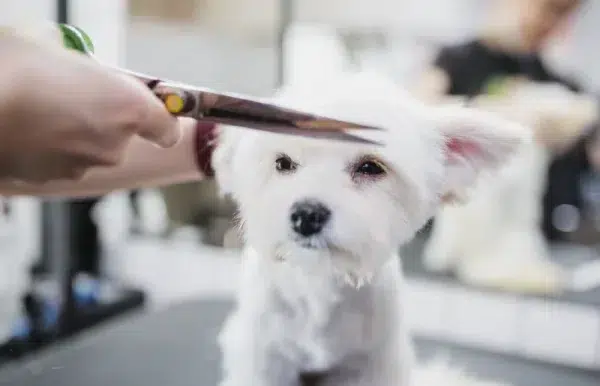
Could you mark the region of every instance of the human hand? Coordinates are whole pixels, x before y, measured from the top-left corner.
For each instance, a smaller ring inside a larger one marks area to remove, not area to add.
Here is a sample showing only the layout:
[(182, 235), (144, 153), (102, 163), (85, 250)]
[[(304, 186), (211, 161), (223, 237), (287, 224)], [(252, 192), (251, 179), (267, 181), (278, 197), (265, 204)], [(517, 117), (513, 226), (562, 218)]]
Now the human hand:
[(129, 142), (135, 136), (140, 136), (162, 147), (172, 147), (180, 137), (178, 121), (166, 111), (163, 105), (142, 82), (104, 67), (85, 56), (67, 50), (58, 45), (48, 44), (10, 34), (0, 34), (0, 161), (0, 179), (9, 178), (31, 182), (43, 182), (56, 179), (76, 179), (82, 177), (89, 168), (100, 166), (117, 166), (122, 160)]
[(584, 94), (574, 93), (564, 86), (556, 83), (544, 83), (529, 81), (512, 82), (501, 95), (483, 96), (477, 98), (477, 107), (486, 109), (503, 115), (508, 118), (519, 121), (532, 129), (538, 143), (556, 153), (560, 153), (567, 149), (583, 134), (586, 127), (598, 119), (598, 106), (595, 100)]

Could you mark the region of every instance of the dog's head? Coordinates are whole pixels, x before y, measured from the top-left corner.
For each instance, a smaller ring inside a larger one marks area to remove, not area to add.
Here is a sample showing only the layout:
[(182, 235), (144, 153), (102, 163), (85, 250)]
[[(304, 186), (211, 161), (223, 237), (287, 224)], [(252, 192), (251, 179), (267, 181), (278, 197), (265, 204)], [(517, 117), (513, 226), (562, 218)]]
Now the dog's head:
[(247, 243), (264, 254), (307, 268), (313, 267), (321, 271), (328, 269), (356, 282), (366, 279), (405, 242), (411, 238), (433, 214), (443, 197), (462, 196), (481, 171), (499, 166), (518, 146), (526, 132), (518, 127), (485, 114), (455, 107), (435, 109), (418, 104), (389, 83), (367, 77), (355, 77), (312, 94), (291, 90), (279, 96), (281, 103), (332, 117), (366, 123), (388, 129), (383, 132), (362, 132), (362, 136), (381, 141), (385, 146), (362, 145), (270, 134), (229, 127), (223, 127), (213, 158), (217, 178), (225, 193), (230, 193), (237, 202)]

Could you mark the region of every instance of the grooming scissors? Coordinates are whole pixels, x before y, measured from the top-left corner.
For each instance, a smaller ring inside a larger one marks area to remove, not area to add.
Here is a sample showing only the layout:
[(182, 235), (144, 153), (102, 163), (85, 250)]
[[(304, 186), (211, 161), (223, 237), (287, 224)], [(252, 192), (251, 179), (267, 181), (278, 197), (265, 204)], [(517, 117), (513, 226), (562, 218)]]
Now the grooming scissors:
[[(381, 128), (328, 118), (283, 107), (254, 98), (228, 93), (223, 93), (208, 89), (164, 80), (154, 77), (123, 69), (117, 70), (138, 79), (148, 86), (157, 97), (161, 100), (168, 111), (175, 116), (193, 118), (197, 120), (221, 124), (227, 124), (257, 130), (314, 138), (327, 139), (368, 144), (379, 144), (377, 142), (347, 133), (348, 130), (382, 130)], [(94, 58), (94, 49), (92, 41), (86, 33), (80, 29), (71, 25), (59, 24), (64, 46), (90, 56)]]

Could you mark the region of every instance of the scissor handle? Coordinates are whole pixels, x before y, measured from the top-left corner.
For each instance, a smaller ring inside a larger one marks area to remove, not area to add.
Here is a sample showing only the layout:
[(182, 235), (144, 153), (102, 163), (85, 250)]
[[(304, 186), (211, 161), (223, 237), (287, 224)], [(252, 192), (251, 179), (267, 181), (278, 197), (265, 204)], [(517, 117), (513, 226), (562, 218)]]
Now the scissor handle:
[[(163, 103), (168, 112), (177, 116), (187, 115), (196, 109), (197, 98), (188, 92), (164, 85), (163, 87), (158, 87), (162, 82), (158, 79), (149, 76), (126, 70), (118, 69), (121, 72), (138, 79), (148, 86)], [(87, 33), (80, 28), (67, 24), (59, 24), (58, 27), (62, 36), (62, 43), (65, 48), (73, 50), (89, 56), (93, 58), (95, 49), (92, 40)]]
[(198, 96), (191, 93), (190, 92), (163, 81), (157, 78), (135, 72), (129, 70), (119, 69), (120, 72), (133, 77), (143, 82), (163, 103), (168, 112), (176, 116), (190, 116), (194, 111), (198, 110)]

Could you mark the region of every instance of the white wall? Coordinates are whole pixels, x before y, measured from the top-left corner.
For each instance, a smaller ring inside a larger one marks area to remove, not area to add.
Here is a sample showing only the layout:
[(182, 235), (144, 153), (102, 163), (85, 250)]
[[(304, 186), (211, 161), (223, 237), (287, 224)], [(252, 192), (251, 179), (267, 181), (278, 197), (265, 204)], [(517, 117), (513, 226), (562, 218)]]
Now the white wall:
[(331, 23), (339, 27), (354, 28), (381, 28), (404, 31), (418, 31), (443, 39), (451, 39), (471, 31), (476, 22), (474, 14), (482, 3), (486, 4), (487, 0), (325, 0), (295, 0), (296, 5), (295, 12), (297, 20), (303, 21)]
[(562, 59), (572, 64), (570, 67), (574, 75), (580, 78), (592, 89), (599, 93), (600, 89), (600, 57), (597, 49), (600, 38), (600, 30), (598, 21), (600, 20), (600, 1), (589, 1), (580, 11), (574, 27), (573, 35), (570, 41), (573, 47), (565, 52), (566, 57)]
[(79, 26), (91, 36), (94, 43), (96, 57), (106, 63), (113, 65), (123, 65), (126, 49), (126, 31), (128, 20), (126, 0), (69, 0), (69, 18), (71, 23)]
[[(448, 34), (454, 34), (456, 30), (471, 25), (472, 11), (489, 0), (328, 0), (293, 0), (293, 12), (297, 21), (312, 23), (327, 23), (339, 27), (382, 28), (396, 28), (403, 24), (413, 23)], [(279, 0), (199, 0), (197, 19), (214, 29), (225, 29), (231, 31), (242, 31), (269, 30), (276, 25), (279, 15)]]
[(276, 82), (277, 55), (274, 41), (257, 44), (253, 44), (219, 35), (201, 26), (181, 26), (165, 23), (138, 22), (132, 22), (127, 31), (125, 64), (131, 69), (170, 79), (218, 89), (260, 95), (267, 95), (271, 93)]
[[(101, 1), (89, 0), (70, 0), (69, 18), (71, 23), (82, 27), (93, 39), (96, 49), (96, 55), (105, 62), (118, 65), (125, 51), (125, 35), (127, 19), (127, 0), (105, 0)], [(0, 24), (31, 27), (42, 22), (53, 22), (57, 19), (56, 0), (20, 0), (16, 1), (6, 0), (0, 0)]]
[(34, 23), (46, 20), (54, 20), (56, 12), (55, 4), (56, 0), (20, 0), (16, 1), (8, 0), (0, 0), (0, 24), (17, 24), (26, 23), (24, 24)]

